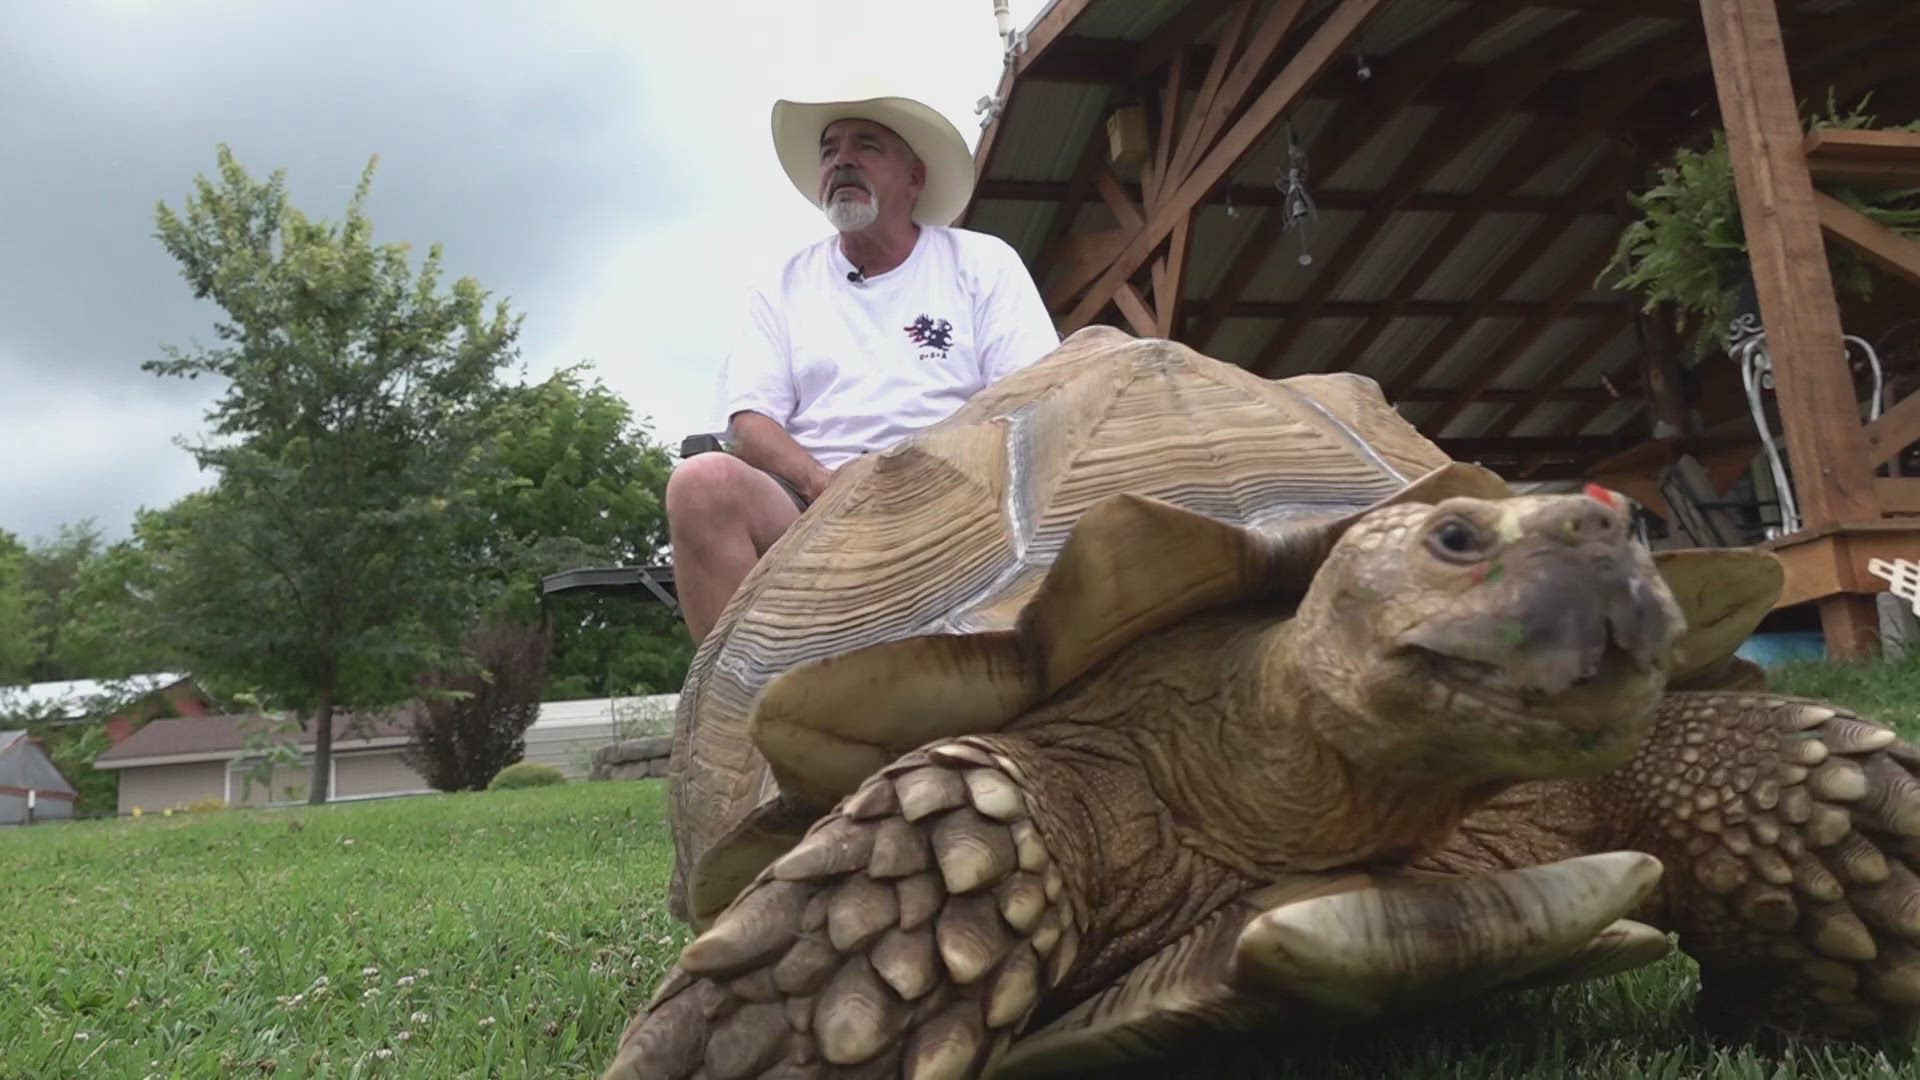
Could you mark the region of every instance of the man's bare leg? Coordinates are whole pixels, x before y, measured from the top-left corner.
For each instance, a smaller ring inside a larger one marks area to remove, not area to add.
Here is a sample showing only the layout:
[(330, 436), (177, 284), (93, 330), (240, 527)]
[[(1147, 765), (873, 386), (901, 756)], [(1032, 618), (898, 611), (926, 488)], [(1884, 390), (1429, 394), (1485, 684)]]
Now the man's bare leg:
[(797, 520), (800, 512), (790, 495), (768, 475), (730, 454), (716, 452), (696, 455), (679, 463), (670, 477), (666, 495), (676, 586), (684, 616), (696, 645), (709, 633), (736, 589), (764, 552)]

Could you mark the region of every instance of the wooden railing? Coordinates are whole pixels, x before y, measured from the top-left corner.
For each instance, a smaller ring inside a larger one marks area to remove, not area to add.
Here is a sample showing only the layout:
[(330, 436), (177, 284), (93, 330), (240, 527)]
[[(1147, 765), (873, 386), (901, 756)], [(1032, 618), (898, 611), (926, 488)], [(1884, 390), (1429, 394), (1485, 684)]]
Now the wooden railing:
[[(1823, 235), (1855, 250), (1874, 265), (1914, 285), (1920, 285), (1920, 244), (1886, 228), (1817, 187), (1822, 185), (1920, 187), (1920, 133), (1824, 129), (1808, 135), (1803, 146), (1809, 176), (1815, 184), (1814, 207)], [(1913, 557), (1920, 552), (1920, 477), (1874, 477), (1872, 494), (1880, 519), (1831, 521), (1768, 543), (1786, 563), (1787, 583), (1779, 602), (1783, 606), (1847, 595), (1871, 595), (1885, 586), (1865, 570), (1870, 558)], [(1920, 393), (1899, 401), (1863, 428), (1869, 470), (1889, 462), (1920, 438)]]

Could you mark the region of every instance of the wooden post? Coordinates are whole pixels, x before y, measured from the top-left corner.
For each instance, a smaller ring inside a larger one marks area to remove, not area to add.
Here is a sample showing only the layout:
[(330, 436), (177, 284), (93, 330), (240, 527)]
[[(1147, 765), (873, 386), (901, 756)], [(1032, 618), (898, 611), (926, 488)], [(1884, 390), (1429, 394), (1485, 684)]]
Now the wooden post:
[[(1799, 506), (1808, 529), (1881, 517), (1854, 387), (1845, 356), (1839, 314), (1817, 213), (1775, 0), (1700, 0), (1723, 124), (1726, 130), (1748, 249), (1766, 334)], [(1877, 645), (1877, 614), (1872, 596), (1841, 595), (1822, 601), (1821, 612), (1829, 656), (1851, 657), (1873, 652)]]

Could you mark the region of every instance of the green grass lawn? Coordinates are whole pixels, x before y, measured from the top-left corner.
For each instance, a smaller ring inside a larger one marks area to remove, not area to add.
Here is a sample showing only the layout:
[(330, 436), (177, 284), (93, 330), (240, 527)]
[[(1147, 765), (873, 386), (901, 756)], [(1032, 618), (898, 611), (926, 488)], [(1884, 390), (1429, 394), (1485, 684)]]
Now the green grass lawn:
[(658, 780), (400, 799), (311, 809), (219, 812), (0, 830), (0, 1077), (414, 1077), (593, 1076), (607, 1064), (620, 1030), (685, 940), (663, 908), (670, 853)]
[[(75, 1077), (591, 1077), (609, 1061), (618, 1034), (687, 938), (663, 908), (670, 853), (660, 780), (401, 799), (312, 809), (219, 812), (0, 830), (0, 1079)], [(1687, 1026), (1694, 970), (1678, 957), (1645, 971), (1588, 986), (1494, 998), (1414, 1022), (1293, 1039), (1283, 1044), (1223, 1043), (1183, 1060), (1192, 1072), (1217, 1080), (1238, 1076), (1728, 1078), (1916, 1076), (1916, 1072), (1867, 1052), (1707, 1046)], [(1863, 668), (1800, 667), (1783, 672), (1776, 688), (1828, 697), (1920, 733), (1920, 663)], [(1161, 1065), (1130, 1076), (1167, 1076)]]

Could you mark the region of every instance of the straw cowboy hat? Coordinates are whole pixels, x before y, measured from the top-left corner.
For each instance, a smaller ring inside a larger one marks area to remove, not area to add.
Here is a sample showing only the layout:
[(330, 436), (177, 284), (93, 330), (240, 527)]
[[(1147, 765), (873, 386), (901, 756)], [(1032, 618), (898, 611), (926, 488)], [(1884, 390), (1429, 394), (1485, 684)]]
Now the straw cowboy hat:
[(971, 197), (974, 182), (972, 154), (960, 132), (936, 110), (914, 99), (890, 95), (861, 96), (849, 94), (834, 100), (800, 101), (781, 99), (774, 104), (770, 121), (776, 153), (795, 188), (812, 204), (818, 207), (819, 137), (826, 126), (840, 119), (862, 118), (885, 126), (901, 137), (924, 162), (927, 180), (915, 207), (914, 220), (923, 225), (947, 226), (961, 214)]

